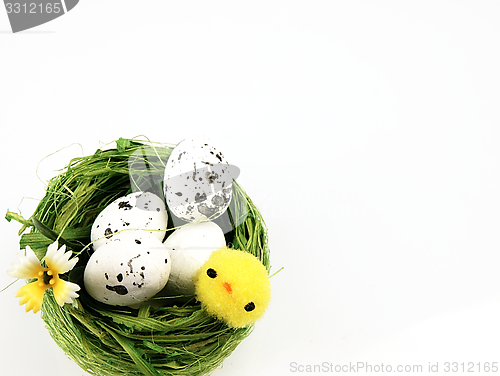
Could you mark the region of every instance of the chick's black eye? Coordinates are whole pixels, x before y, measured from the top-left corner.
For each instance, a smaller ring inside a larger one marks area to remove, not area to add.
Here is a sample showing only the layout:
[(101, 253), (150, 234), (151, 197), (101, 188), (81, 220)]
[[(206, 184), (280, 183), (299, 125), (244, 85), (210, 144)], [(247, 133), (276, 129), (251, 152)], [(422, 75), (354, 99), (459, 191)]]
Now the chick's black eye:
[(255, 308), (255, 304), (253, 302), (249, 302), (249, 303), (245, 305), (244, 310), (245, 308), (245, 311), (249, 312), (254, 310)]
[(207, 275), (211, 278), (215, 278), (217, 277), (217, 273), (214, 269), (210, 268), (206, 271)]

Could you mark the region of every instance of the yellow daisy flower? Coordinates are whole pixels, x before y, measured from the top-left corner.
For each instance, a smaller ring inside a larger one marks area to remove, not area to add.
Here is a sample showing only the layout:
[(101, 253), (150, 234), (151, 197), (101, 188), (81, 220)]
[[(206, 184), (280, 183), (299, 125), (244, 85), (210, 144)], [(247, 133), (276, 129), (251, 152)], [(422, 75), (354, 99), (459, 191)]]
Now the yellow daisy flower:
[(66, 251), (66, 245), (59, 248), (57, 241), (48, 246), (44, 260), (47, 267), (43, 266), (31, 248), (27, 246), (25, 255), (18, 255), (20, 264), (13, 264), (13, 269), (7, 272), (11, 277), (23, 279), (31, 279), (36, 278), (37, 280), (27, 284), (22, 287), (16, 292), (16, 297), (21, 297), (20, 305), (26, 304), (26, 313), (33, 309), (33, 313), (37, 313), (41, 308), (45, 291), (51, 287), (57, 302), (61, 307), (66, 303), (71, 303), (73, 298), (77, 298), (78, 294), (75, 292), (81, 289), (77, 284), (65, 281), (58, 276), (67, 272), (73, 268), (78, 261), (78, 258), (69, 259), (73, 253)]

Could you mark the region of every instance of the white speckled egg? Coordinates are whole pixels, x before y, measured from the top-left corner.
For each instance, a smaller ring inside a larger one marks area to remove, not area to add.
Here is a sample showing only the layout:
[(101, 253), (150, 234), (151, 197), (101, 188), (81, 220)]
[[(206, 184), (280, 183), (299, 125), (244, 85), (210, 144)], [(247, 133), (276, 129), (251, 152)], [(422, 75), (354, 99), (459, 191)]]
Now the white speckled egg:
[(88, 262), (84, 274), (84, 283), (86, 290), (94, 299), (110, 305), (125, 306), (135, 305), (148, 300), (164, 288), (168, 280), (171, 268), (171, 260), (169, 251), (163, 243), (155, 237), (139, 231), (128, 231), (115, 235), (93, 253)]
[(210, 140), (204, 137), (196, 137), (183, 140), (173, 150), (167, 162), (165, 169), (164, 187), (167, 204), (172, 213), (185, 221), (192, 222), (209, 219), (214, 219), (221, 215), (228, 207), (232, 197), (232, 183), (233, 179), (230, 168), (222, 153), (215, 148)]
[(168, 214), (165, 204), (162, 199), (150, 192), (136, 192), (117, 199), (110, 204), (98, 215), (93, 224), (91, 231), (91, 240), (95, 249), (102, 245), (118, 231), (126, 229), (146, 229), (152, 231), (146, 231), (161, 241), (162, 241), (166, 233)]
[(193, 277), (195, 273), (208, 259), (212, 252), (220, 248), (224, 248), (226, 244), (223, 232), (217, 224), (209, 221), (190, 224), (176, 230), (165, 240), (164, 244), (168, 248), (172, 258), (172, 267), (169, 280), (165, 288), (161, 293), (162, 296), (190, 295), (194, 294), (194, 284)]

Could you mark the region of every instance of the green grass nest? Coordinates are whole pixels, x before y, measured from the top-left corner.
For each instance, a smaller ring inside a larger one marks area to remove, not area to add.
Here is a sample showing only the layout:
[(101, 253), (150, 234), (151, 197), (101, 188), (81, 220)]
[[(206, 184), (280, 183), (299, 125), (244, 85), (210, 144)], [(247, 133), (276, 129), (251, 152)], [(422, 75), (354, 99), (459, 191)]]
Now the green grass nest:
[[(114, 149), (97, 150), (95, 154), (71, 160), (61, 173), (49, 181), (46, 193), (31, 218), (27, 220), (14, 213), (7, 212), (7, 220), (14, 219), (22, 223), (20, 246), (23, 250), (28, 244), (40, 259), (44, 256), (48, 245), (57, 239), (79, 257), (79, 263), (65, 278), (82, 286), (75, 304), (59, 307), (49, 289), (45, 295), (41, 315), (51, 336), (67, 355), (83, 369), (91, 374), (106, 376), (117, 375), (187, 375), (192, 376), (208, 374), (215, 370), (243, 339), (251, 333), (253, 326), (242, 328), (231, 328), (207, 314), (194, 298), (179, 306), (167, 302), (160, 309), (145, 305), (138, 309), (104, 305), (92, 299), (83, 289), (83, 271), (89, 256), (90, 230), (95, 217), (112, 201), (133, 191), (134, 185), (143, 186), (149, 182), (153, 191), (161, 189), (165, 164), (174, 146), (119, 138)], [(223, 228), (228, 246), (251, 253), (260, 259), (269, 272), (269, 253), (266, 228), (260, 213), (240, 185), (234, 180), (232, 201), (227, 215), (213, 220)], [(143, 175), (135, 173), (135, 181), (131, 184), (129, 169), (130, 159), (142, 154), (146, 156), (141, 162), (147, 166)]]

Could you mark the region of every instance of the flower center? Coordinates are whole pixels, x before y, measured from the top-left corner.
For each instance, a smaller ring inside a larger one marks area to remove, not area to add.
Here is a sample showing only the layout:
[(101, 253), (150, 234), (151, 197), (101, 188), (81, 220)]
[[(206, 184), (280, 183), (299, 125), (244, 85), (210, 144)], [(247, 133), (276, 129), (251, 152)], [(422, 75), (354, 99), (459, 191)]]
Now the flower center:
[(48, 274), (48, 271), (44, 271), (42, 279), (43, 279), (43, 283), (46, 285), (47, 285), (51, 282), (50, 281), (53, 277), (53, 276)]
[(38, 273), (39, 277), (39, 285), (41, 286), (45, 285), (46, 286), (51, 286), (55, 284), (54, 276), (52, 271), (49, 269), (45, 269), (47, 270), (41, 271)]

